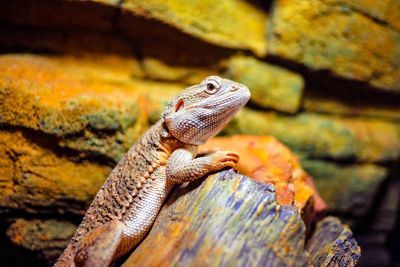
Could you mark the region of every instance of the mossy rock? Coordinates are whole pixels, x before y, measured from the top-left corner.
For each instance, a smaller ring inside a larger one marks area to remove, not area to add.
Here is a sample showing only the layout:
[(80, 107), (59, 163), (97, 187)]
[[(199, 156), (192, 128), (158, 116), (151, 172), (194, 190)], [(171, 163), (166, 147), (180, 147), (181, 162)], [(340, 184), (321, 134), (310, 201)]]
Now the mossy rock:
[(131, 78), (131, 72), (139, 73), (140, 69), (134, 59), (123, 59), (116, 57), (81, 58), (61, 56), (13, 55), (0, 56), (0, 124), (27, 128), (39, 131), (57, 137), (58, 145), (89, 153), (94, 153), (117, 161), (125, 152), (161, 113), (167, 100), (183, 89), (185, 85), (174, 83), (163, 83), (140, 80)]
[(273, 5), (271, 22), (269, 28), (268, 48), (270, 53), (276, 56), (305, 65), (313, 70), (329, 70), (336, 75), (346, 78), (365, 82), (379, 89), (400, 93), (400, 70), (398, 62), (400, 55), (400, 32), (398, 28), (400, 21), (398, 14), (399, 4), (394, 1), (380, 1), (379, 5), (374, 2), (345, 0), (341, 1), (326, 1), (322, 0), (296, 1), (276, 0)]
[(226, 76), (233, 80), (240, 82), (247, 85), (251, 92), (251, 101), (263, 108), (271, 108), (280, 111), (291, 113), (297, 112), (301, 104), (304, 82), (302, 76), (278, 66), (263, 62), (252, 57), (237, 56), (231, 58), (227, 64)]
[(224, 133), (234, 133), (264, 135), (271, 135), (276, 137), (294, 151), (311, 158), (319, 158), (336, 160), (340, 161), (353, 160), (360, 162), (375, 162), (398, 161), (400, 158), (400, 126), (396, 123), (373, 119), (353, 118), (346, 118), (335, 116), (312, 113), (303, 113), (293, 116), (286, 116), (270, 112), (262, 112), (245, 109), (240, 112), (228, 126)]

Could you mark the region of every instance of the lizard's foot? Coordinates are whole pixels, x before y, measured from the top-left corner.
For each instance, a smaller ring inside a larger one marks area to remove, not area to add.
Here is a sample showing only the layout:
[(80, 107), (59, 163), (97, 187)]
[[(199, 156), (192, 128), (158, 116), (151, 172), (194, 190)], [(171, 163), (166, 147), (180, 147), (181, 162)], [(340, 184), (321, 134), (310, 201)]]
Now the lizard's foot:
[(214, 169), (216, 170), (220, 170), (227, 167), (234, 167), (237, 162), (238, 164), (239, 158), (239, 154), (235, 152), (231, 151), (217, 151), (211, 155), (214, 162)]

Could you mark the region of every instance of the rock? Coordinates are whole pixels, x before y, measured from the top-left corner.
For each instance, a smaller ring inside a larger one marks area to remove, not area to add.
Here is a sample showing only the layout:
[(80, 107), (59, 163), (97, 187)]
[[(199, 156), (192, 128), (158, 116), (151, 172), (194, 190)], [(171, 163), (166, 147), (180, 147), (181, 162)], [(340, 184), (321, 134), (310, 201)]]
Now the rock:
[(398, 211), (400, 207), (400, 182), (396, 176), (394, 179), (390, 179), (386, 182), (382, 191), (384, 192), (380, 199), (376, 203), (378, 207), (376, 211), (374, 212), (372, 222), (368, 226), (368, 230), (380, 233), (385, 233), (389, 236), (392, 232), (396, 231), (396, 227), (398, 219)]
[[(218, 5), (211, 1), (189, 1), (175, 0), (161, 1), (157, 0), (145, 1), (135, 1), (127, 0), (122, 2), (121, 7), (124, 12), (131, 12), (135, 15), (147, 18), (161, 21), (195, 37), (218, 46), (247, 50), (251, 50), (259, 56), (265, 55), (267, 46), (265, 37), (267, 17), (266, 13), (246, 1), (241, 0), (237, 1), (223, 1), (218, 3)], [(242, 14), (251, 14), (251, 19), (249, 19)]]
[(345, 92), (339, 92), (339, 89), (333, 90), (326, 90), (329, 88), (317, 88), (314, 90), (307, 90), (303, 100), (303, 107), (306, 111), (329, 114), (335, 114), (351, 116), (369, 117), (383, 120), (387, 120), (396, 122), (400, 122), (400, 106), (398, 105), (400, 98), (391, 94), (386, 95), (379, 93), (372, 93), (363, 94), (360, 89), (351, 93), (350, 89)]
[[(288, 206), (280, 206), (275, 202), (274, 187), (268, 184), (257, 183), (230, 170), (209, 177), (203, 181), (180, 187), (175, 189), (162, 209), (153, 227), (147, 237), (133, 252), (123, 266), (156, 266), (160, 265), (177, 266), (206, 266), (210, 265), (219, 266), (304, 266), (307, 262), (307, 254), (304, 250), (305, 227), (295, 208)], [(347, 260), (348, 254), (339, 254)], [(357, 243), (352, 239), (352, 245)]]
[(53, 212), (78, 214), (83, 215), (85, 210), (111, 170), (109, 166), (99, 164), (87, 159), (81, 159), (78, 153), (73, 153), (57, 149), (56, 141), (45, 135), (30, 131), (10, 130), (2, 128), (0, 132), (0, 212), (15, 211), (29, 213), (48, 213)]
[(302, 168), (296, 156), (285, 146), (275, 138), (270, 136), (235, 135), (231, 137), (216, 137), (209, 141), (204, 145), (200, 147), (200, 153), (215, 148), (222, 150), (231, 150), (239, 153), (240, 159), (238, 163), (235, 167), (243, 174), (252, 178), (259, 182), (272, 183), (276, 189), (276, 200), (279, 205), (289, 206), (292, 205), (296, 207), (299, 213), (301, 213), (307, 223), (311, 222), (316, 210), (313, 206), (315, 203), (319, 205), (318, 209), (321, 214), (326, 208), (326, 204), (320, 196), (317, 191), (313, 191), (313, 187), (309, 186), (308, 175)]
[[(363, 255), (361, 258), (359, 265), (361, 267), (373, 267), (377, 266), (382, 267), (386, 267), (393, 266), (392, 263), (392, 256), (389, 250), (386, 248), (382, 246), (368, 246), (370, 247), (363, 248)], [(395, 260), (395, 264), (397, 263)]]
[(336, 116), (323, 115), (314, 113), (304, 113), (294, 116), (285, 116), (270, 112), (261, 112), (243, 109), (235, 118), (226, 129), (225, 133), (234, 133), (264, 135), (273, 135), (294, 151), (311, 158), (327, 158), (340, 161), (353, 160), (360, 162), (374, 162), (397, 161), (400, 159), (400, 127), (398, 124), (379, 120), (358, 118), (344, 118)]
[(7, 235), (13, 243), (29, 250), (37, 253), (38, 257), (42, 258), (48, 262), (54, 262), (62, 252), (72, 237), (76, 229), (76, 225), (66, 221), (48, 220), (33, 220), (17, 219), (7, 230)]
[(300, 107), (302, 97), (304, 82), (302, 76), (280, 67), (266, 63), (251, 57), (237, 56), (230, 59), (227, 64), (227, 72), (226, 74), (229, 78), (247, 85), (251, 92), (251, 101), (264, 108), (270, 108), (289, 113), (295, 113)]
[[(267, 13), (244, 0), (234, 1), (224, 1), (216, 5), (212, 2), (196, 1), (189, 2), (180, 0), (158, 1), (105, 1), (101, 0), (87, 1), (64, 1), (57, 3), (50, 1), (44, 1), (40, 3), (34, 3), (24, 0), (17, 0), (4, 4), (0, 20), (4, 24), (2, 28), (7, 31), (7, 25), (13, 25), (20, 34), (24, 27), (41, 29), (43, 35), (46, 30), (49, 35), (56, 34), (55, 28), (69, 34), (78, 31), (90, 32), (100, 32), (115, 37), (122, 37), (122, 41), (127, 36), (135, 39), (135, 46), (147, 49), (142, 45), (154, 43), (154, 38), (161, 38), (169, 43), (163, 42), (163, 46), (169, 46), (173, 43), (180, 43), (175, 38), (207, 43), (214, 47), (218, 47), (253, 51), (257, 55), (262, 56), (266, 54), (267, 46), (265, 37), (267, 17)], [(11, 32), (19, 44), (30, 46), (29, 42), (20, 38)], [(41, 44), (50, 44), (53, 40), (45, 40)], [(173, 32), (172, 36), (163, 36), (167, 32)], [(250, 19), (242, 14), (252, 14)], [(150, 26), (151, 31), (142, 31)], [(154, 47), (160, 48), (158, 41)], [(84, 16), (80, 10), (86, 10)], [(39, 41), (39, 37), (34, 40)]]
[(263, 108), (268, 108), (289, 113), (294, 113), (300, 108), (304, 82), (302, 76), (280, 67), (266, 63), (249, 56), (234, 56), (227, 60), (223, 60), (207, 68), (177, 65), (172, 65), (155, 58), (145, 58), (142, 62), (144, 76), (148, 79), (173, 82), (180, 82), (190, 85), (198, 83), (207, 76), (214, 75), (220, 75), (242, 83), (248, 86), (252, 94), (251, 99), (252, 102)]
[(369, 16), (374, 19), (379, 23), (386, 24), (390, 27), (396, 29), (394, 30), (400, 31), (400, 3), (395, 0), (382, 0), (378, 2), (367, 0), (343, 0), (339, 1), (333, 0), (328, 0), (328, 2), (346, 4), (357, 12), (366, 14), (364, 16)]
[(302, 167), (314, 177), (315, 184), (322, 197), (326, 200), (329, 208), (336, 213), (350, 215), (358, 217), (365, 217), (370, 210), (377, 197), (377, 193), (383, 181), (387, 175), (387, 169), (373, 164), (359, 164), (347, 166), (343, 166), (330, 162), (314, 160), (302, 160)]
[(131, 79), (131, 72), (137, 72), (137, 62), (131, 59), (112, 58), (103, 58), (91, 59), (68, 57), (52, 57), (28, 55), (2, 55), (0, 59), (0, 123), (20, 127), (28, 128), (58, 137), (58, 145), (84, 152), (97, 154), (117, 161), (142, 133), (148, 128), (149, 124), (157, 120), (166, 101), (187, 86), (181, 84), (167, 83), (163, 84), (141, 80)]
[(142, 62), (143, 71), (146, 78), (153, 80), (157, 80), (173, 82), (181, 82), (190, 85), (196, 84), (203, 80), (206, 76), (216, 75), (218, 71), (217, 70), (207, 69), (199, 67), (183, 66), (175, 66), (169, 65), (155, 58), (144, 58)]
[(316, 229), (310, 239), (307, 243), (306, 247), (309, 257), (309, 265), (312, 266), (356, 266), (360, 258), (361, 253), (361, 249), (355, 240), (351, 231), (347, 226), (342, 224), (338, 218), (332, 217), (327, 217), (318, 223)]
[[(398, 65), (398, 59), (400, 55), (400, 30), (390, 26), (396, 25), (400, 22), (398, 14), (399, 6), (396, 1), (384, 1), (380, 8), (376, 8), (375, 2), (369, 2), (365, 0), (357, 0), (327, 1), (320, 0), (296, 1), (276, 0), (273, 5), (271, 22), (269, 28), (268, 48), (270, 53), (276, 56), (305, 65), (313, 70), (329, 70), (336, 75), (346, 78), (365, 82), (379, 89), (400, 93), (400, 69)], [(380, 18), (388, 19), (389, 23), (382, 22)], [(373, 15), (368, 15), (373, 13), (373, 10), (379, 10)], [(390, 12), (387, 8), (393, 9)]]

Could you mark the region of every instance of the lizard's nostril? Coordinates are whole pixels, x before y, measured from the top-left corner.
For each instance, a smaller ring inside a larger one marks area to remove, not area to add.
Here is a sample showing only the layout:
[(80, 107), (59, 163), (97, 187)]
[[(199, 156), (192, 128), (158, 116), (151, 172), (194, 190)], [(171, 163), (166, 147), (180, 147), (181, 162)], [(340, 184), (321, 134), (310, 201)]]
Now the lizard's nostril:
[(236, 91), (239, 89), (239, 88), (240, 87), (234, 85), (232, 86), (231, 87), (230, 91), (233, 91), (231, 92)]

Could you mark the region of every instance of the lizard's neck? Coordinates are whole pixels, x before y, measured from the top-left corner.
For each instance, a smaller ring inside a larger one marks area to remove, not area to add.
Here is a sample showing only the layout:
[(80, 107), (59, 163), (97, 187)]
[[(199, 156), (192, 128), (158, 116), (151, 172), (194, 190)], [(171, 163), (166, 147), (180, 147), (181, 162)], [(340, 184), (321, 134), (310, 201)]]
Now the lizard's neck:
[(159, 144), (161, 150), (165, 151), (169, 156), (175, 149), (183, 147), (198, 147), (195, 145), (187, 144), (181, 141), (172, 135), (171, 133), (166, 126), (164, 119), (161, 119), (154, 124), (149, 132), (152, 135), (147, 138), (151, 138), (150, 139), (153, 144)]

